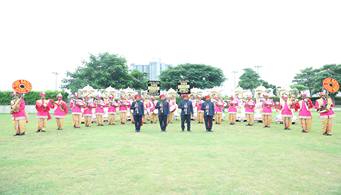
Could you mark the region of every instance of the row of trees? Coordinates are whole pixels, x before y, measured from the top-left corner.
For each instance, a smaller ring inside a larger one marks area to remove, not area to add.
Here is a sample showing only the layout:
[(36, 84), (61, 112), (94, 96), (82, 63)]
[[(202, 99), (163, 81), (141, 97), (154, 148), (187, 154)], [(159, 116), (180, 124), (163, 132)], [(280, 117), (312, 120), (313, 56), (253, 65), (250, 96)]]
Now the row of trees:
[[(115, 54), (103, 53), (96, 56), (94, 55), (90, 55), (89, 60), (84, 62), (73, 72), (67, 72), (67, 78), (63, 80), (63, 88), (67, 88), (74, 92), (83, 87), (90, 85), (95, 88), (106, 88), (110, 86), (117, 88), (123, 88), (146, 89), (148, 79), (146, 74), (135, 70), (129, 72), (126, 59)], [(226, 79), (221, 69), (209, 65), (201, 64), (181, 64), (174, 67), (171, 67), (161, 73), (160, 78), (161, 84), (161, 88), (167, 90), (170, 88), (176, 89), (179, 80), (189, 80), (193, 87), (204, 89), (205, 88), (211, 88), (217, 86), (221, 86)], [(326, 65), (320, 68), (315, 69), (311, 67), (301, 70), (294, 78), (291, 88), (295, 88), (300, 91), (309, 90), (310, 94), (314, 94), (322, 90), (322, 80), (327, 77), (332, 77), (340, 81), (341, 81), (341, 65), (331, 64), (333, 65)], [(262, 85), (267, 88), (272, 88), (276, 94), (277, 86), (269, 83), (260, 78), (259, 74), (251, 68), (246, 68), (240, 77), (239, 86), (245, 89), (254, 89), (259, 86)]]
[(317, 68), (309, 67), (302, 70), (295, 76), (292, 82), (293, 82), (292, 88), (296, 88), (300, 91), (304, 90), (308, 90), (311, 94), (315, 94), (320, 91), (322, 90), (322, 82), (324, 78), (331, 77), (339, 81), (341, 81), (341, 64), (338, 65), (334, 64), (328, 64), (330, 65), (325, 65), (320, 68)]
[[(86, 85), (90, 85), (95, 88), (106, 88), (110, 86), (117, 88), (126, 88), (128, 87), (136, 89), (147, 89), (147, 75), (136, 70), (129, 72), (126, 59), (114, 54), (104, 53), (97, 56), (91, 54), (88, 61), (83, 62), (74, 72), (67, 72), (67, 78), (63, 80), (63, 88), (66, 88), (74, 92), (81, 88), (85, 87)], [(162, 90), (171, 88), (176, 89), (179, 80), (190, 80), (192, 87), (203, 88), (211, 88), (215, 86), (221, 86), (225, 79), (223, 72), (221, 69), (208, 65), (200, 64), (183, 64), (175, 67), (171, 67), (161, 73), (160, 78)]]

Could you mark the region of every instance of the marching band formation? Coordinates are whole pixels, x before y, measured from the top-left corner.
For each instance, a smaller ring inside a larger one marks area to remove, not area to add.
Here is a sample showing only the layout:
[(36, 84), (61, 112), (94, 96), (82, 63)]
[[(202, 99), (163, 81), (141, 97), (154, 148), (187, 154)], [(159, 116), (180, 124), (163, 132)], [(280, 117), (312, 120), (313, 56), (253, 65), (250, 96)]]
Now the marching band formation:
[[(78, 95), (77, 93), (72, 96), (69, 105), (63, 101), (62, 95), (58, 94), (55, 100), (45, 98), (45, 94), (43, 91), (40, 95), (40, 99), (36, 101), (36, 105), (38, 123), (36, 132), (46, 132), (47, 121), (51, 119), (50, 111), (52, 111), (57, 125), (57, 130), (62, 130), (64, 127), (64, 119), (68, 114), (70, 108), (74, 128), (80, 128), (83, 122), (85, 127), (90, 127), (95, 123), (99, 126), (104, 126), (106, 120), (108, 125), (116, 125), (117, 114), (121, 125), (125, 125), (129, 119), (135, 126), (135, 131), (140, 132), (142, 125), (146, 123), (154, 124), (158, 121), (162, 132), (166, 132), (167, 127), (179, 114), (181, 121), (181, 131), (191, 131), (191, 122), (204, 123), (207, 132), (213, 132), (213, 124), (221, 125), (225, 117), (230, 125), (235, 125), (238, 119), (237, 115), (242, 109), (244, 114), (242, 121), (246, 121), (246, 126), (253, 126), (255, 122), (255, 113), (258, 108), (262, 116), (261, 120), (265, 129), (271, 127), (274, 111), (280, 114), (282, 118), (282, 122), (285, 130), (290, 130), (294, 115), (298, 115), (302, 128), (302, 133), (307, 133), (311, 131), (312, 117), (312, 109), (316, 109), (320, 116), (322, 123), (323, 135), (332, 135), (332, 120), (334, 116), (333, 108), (334, 106), (333, 100), (324, 92), (320, 92), (315, 104), (303, 93), (299, 99), (291, 97), (287, 94), (282, 94), (279, 102), (275, 102), (265, 91), (258, 99), (254, 98), (251, 93), (240, 99), (236, 94), (224, 100), (221, 96), (214, 94), (209, 94), (201, 95), (185, 94), (181, 95), (181, 99), (177, 104), (176, 95), (162, 94), (158, 97), (147, 95), (133, 94), (135, 95), (122, 95), (118, 98), (113, 93), (105, 97), (101, 95), (94, 96), (89, 94)], [(25, 111), (25, 103), (23, 93), (15, 93), (11, 102), (11, 113), (16, 131), (15, 136), (21, 135), (25, 135), (26, 125), (28, 122), (28, 117)]]

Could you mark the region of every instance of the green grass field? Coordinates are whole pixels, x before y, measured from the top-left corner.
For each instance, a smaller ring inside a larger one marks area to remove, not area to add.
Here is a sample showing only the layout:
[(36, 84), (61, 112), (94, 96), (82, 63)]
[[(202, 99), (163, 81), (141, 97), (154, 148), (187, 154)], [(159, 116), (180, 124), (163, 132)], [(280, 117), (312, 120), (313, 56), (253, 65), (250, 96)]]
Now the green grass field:
[(136, 134), (132, 125), (122, 125), (73, 129), (71, 125), (71, 117), (67, 118), (65, 130), (57, 132), (54, 120), (49, 121), (46, 133), (35, 133), (36, 121), (35, 116), (31, 116), (27, 136), (13, 137), (14, 132), (9, 115), (0, 115), (0, 194), (155, 194), (341, 194), (341, 117), (337, 118), (334, 122), (334, 136), (321, 136), (320, 120), (314, 116), (314, 127), (311, 133), (307, 134), (301, 133), (300, 125), (294, 125), (291, 131), (284, 131), (282, 125), (274, 124), (271, 129), (264, 129), (260, 123), (252, 127), (246, 127), (242, 122), (230, 127), (226, 122), (222, 126), (214, 125), (214, 133), (206, 133), (202, 124), (193, 123), (193, 132), (180, 132), (180, 125), (178, 121), (169, 125), (167, 133), (160, 133), (158, 125), (147, 124), (142, 127), (142, 133)]

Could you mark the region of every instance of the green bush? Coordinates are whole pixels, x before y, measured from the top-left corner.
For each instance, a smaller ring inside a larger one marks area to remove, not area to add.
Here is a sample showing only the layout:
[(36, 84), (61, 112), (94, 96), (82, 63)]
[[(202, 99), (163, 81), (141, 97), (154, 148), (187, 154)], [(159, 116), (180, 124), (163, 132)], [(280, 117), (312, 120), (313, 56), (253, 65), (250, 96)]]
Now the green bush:
[[(24, 95), (24, 97), (26, 105), (35, 105), (36, 100), (40, 99), (40, 92), (35, 91), (31, 91), (30, 93)], [(8, 91), (0, 91), (0, 105), (9, 105), (12, 98), (12, 93), (14, 92)], [(56, 100), (56, 98), (57, 94), (61, 93), (63, 96), (63, 100), (66, 101), (68, 100), (68, 93), (61, 91), (46, 91), (46, 99), (52, 99)]]

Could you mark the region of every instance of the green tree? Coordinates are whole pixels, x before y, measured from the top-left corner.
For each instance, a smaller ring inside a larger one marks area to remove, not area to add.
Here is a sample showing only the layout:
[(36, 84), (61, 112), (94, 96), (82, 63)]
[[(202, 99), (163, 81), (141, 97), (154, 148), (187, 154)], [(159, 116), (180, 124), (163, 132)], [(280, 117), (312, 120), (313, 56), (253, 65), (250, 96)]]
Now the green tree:
[(202, 89), (207, 88), (211, 88), (217, 86), (221, 86), (224, 81), (225, 81), (225, 77), (222, 70), (218, 68), (203, 64), (181, 64), (174, 67), (171, 67), (162, 72), (161, 73), (160, 78), (161, 84), (161, 88), (166, 90), (170, 88), (176, 89), (179, 80), (189, 80), (192, 87), (200, 88)]
[[(102, 53), (96, 56), (91, 54), (88, 61), (83, 62), (82, 66), (78, 67), (75, 72), (67, 72), (67, 78), (63, 80), (63, 88), (66, 88), (74, 92), (81, 88), (85, 87), (86, 85), (90, 85), (95, 88), (101, 89), (111, 86), (115, 88), (125, 88), (131, 86), (135, 86), (134, 80), (132, 80), (134, 76), (130, 75), (128, 71), (128, 67), (126, 64), (126, 59), (115, 54)], [(136, 75), (134, 71), (135, 76)]]
[(129, 87), (136, 89), (146, 90), (147, 88), (147, 81), (148, 83), (147, 74), (145, 73), (143, 73), (137, 70), (133, 70), (130, 72), (131, 82), (129, 83)]
[[(315, 94), (322, 90), (323, 89), (322, 85), (322, 81), (327, 77), (331, 77), (339, 81), (340, 83), (341, 79), (341, 64), (338, 65), (334, 64), (328, 64), (330, 65), (325, 65), (320, 68), (315, 69), (311, 67), (301, 70), (300, 73), (296, 74), (293, 81), (293, 85), (300, 85), (305, 86), (309, 90), (310, 94)], [(332, 94), (330, 95), (334, 96), (337, 94)]]
[(260, 77), (257, 73), (257, 72), (250, 68), (245, 68), (244, 71), (244, 73), (240, 76), (239, 81), (239, 86), (244, 89), (250, 89), (252, 90), (259, 86), (261, 83)]
[(311, 67), (309, 67), (302, 70), (294, 77), (293, 84), (296, 85), (306, 86), (307, 90), (309, 90), (309, 91), (311, 95), (314, 90), (315, 86), (314, 86), (316, 82), (316, 73), (317, 71)]

